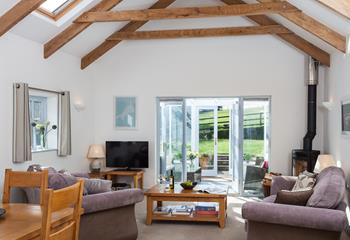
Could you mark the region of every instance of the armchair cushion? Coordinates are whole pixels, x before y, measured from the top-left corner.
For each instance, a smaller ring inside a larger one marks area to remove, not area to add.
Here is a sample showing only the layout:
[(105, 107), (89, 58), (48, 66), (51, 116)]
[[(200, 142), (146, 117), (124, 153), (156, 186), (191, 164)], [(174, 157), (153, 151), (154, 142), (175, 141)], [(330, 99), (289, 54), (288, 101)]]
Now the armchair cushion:
[(52, 173), (54, 174), (49, 174), (48, 179), (48, 187), (54, 190), (56, 190), (68, 187), (76, 183), (77, 182), (77, 178), (76, 177), (60, 173)]
[(126, 206), (134, 204), (143, 201), (144, 197), (143, 192), (138, 189), (129, 189), (125, 190), (117, 191), (90, 195), (88, 195), (83, 198), (83, 202), (84, 214), (92, 213), (109, 209), (117, 208)]
[(345, 184), (345, 176), (344, 172), (341, 168), (335, 167), (329, 167), (325, 169), (318, 175), (316, 184), (314, 188), (314, 192), (308, 201), (307, 206), (312, 207), (324, 208), (335, 209), (343, 201), (346, 187)]
[(292, 190), (293, 191), (298, 191), (308, 189), (312, 189), (314, 186), (316, 182), (316, 178), (317, 174), (310, 173), (306, 171), (302, 172), (304, 173), (299, 174), (299, 176), (298, 176), (295, 184)]
[(312, 189), (307, 189), (309, 190), (299, 191), (290, 191), (282, 190), (277, 193), (277, 197), (276, 198), (275, 203), (293, 205), (302, 206), (306, 206), (307, 202), (311, 195), (312, 195), (313, 191)]
[(88, 195), (89, 194), (95, 194), (112, 191), (112, 181), (108, 180), (99, 179), (95, 179), (81, 178), (84, 179), (84, 187), (86, 190)]
[(264, 202), (248, 202), (243, 205), (242, 210), (242, 214), (245, 219), (253, 221), (260, 222), (275, 224), (285, 225), (304, 228), (310, 228), (315, 229), (332, 231), (339, 232), (343, 231), (346, 225), (346, 217), (345, 212), (339, 210), (316, 208), (279, 204)]

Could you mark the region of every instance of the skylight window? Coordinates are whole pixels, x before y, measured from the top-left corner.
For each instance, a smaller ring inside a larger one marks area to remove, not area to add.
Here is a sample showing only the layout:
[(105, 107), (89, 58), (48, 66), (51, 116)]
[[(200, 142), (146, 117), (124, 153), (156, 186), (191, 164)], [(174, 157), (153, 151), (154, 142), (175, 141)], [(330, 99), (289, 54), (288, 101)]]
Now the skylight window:
[(38, 10), (39, 12), (56, 21), (69, 11), (75, 7), (82, 0), (45, 0), (47, 1), (43, 3)]

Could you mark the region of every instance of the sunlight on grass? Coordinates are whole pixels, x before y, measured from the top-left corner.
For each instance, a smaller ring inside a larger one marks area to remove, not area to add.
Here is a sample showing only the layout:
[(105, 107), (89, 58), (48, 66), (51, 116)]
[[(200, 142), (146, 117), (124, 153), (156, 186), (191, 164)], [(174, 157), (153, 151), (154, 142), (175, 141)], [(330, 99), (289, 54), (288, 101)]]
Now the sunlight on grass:
[[(244, 139), (244, 144), (243, 149), (244, 147), (244, 153), (247, 154), (255, 156), (264, 156), (264, 140), (252, 140), (246, 139), (245, 141)], [(213, 141), (207, 140), (201, 140), (199, 144), (200, 153), (204, 153), (213, 154), (214, 152), (214, 146)], [(229, 154), (229, 140), (227, 139), (219, 139), (218, 144), (218, 153), (223, 154)]]

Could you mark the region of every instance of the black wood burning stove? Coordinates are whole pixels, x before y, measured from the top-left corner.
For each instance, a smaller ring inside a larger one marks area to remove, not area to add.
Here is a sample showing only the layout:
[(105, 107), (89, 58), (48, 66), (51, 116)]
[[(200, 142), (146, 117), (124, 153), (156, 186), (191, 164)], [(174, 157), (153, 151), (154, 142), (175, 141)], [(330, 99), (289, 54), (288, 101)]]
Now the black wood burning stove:
[(293, 160), (292, 169), (292, 174), (297, 176), (300, 173), (306, 170), (310, 172), (313, 172), (317, 159), (321, 152), (313, 149), (313, 141), (316, 135), (317, 109), (317, 94), (318, 76), (319, 64), (316, 60), (309, 56), (308, 71), (309, 69), (308, 90), (308, 103), (307, 126), (307, 132), (303, 140), (303, 149), (295, 150), (292, 151), (292, 162)]

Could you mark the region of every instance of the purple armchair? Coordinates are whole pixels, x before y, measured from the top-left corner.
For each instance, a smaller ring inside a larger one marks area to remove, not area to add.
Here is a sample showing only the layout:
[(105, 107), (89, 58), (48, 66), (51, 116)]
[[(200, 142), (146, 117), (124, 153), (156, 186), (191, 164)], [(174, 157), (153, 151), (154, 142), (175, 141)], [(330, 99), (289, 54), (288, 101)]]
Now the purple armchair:
[(347, 220), (345, 212), (346, 205), (343, 201), (345, 189), (345, 179), (343, 171), (340, 168), (330, 167), (321, 172), (317, 178), (317, 182), (313, 194), (310, 198), (307, 206), (299, 206), (280, 204), (274, 203), (278, 191), (283, 190), (291, 190), (297, 178), (291, 177), (274, 177), (272, 183), (271, 192), (271, 196), (264, 199), (263, 202), (249, 202), (244, 204), (242, 208), (242, 215), (247, 221), (247, 240), (293, 240), (297, 239), (304, 240), (333, 240), (340, 239), (340, 235), (347, 225)]

